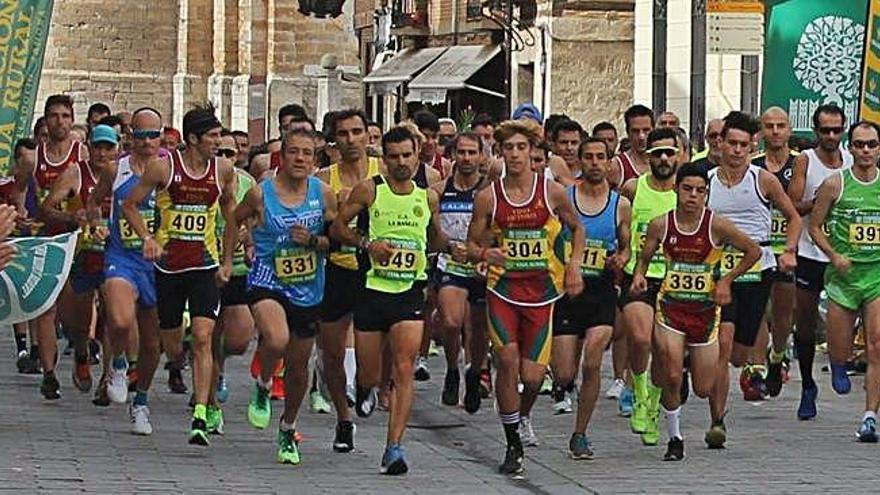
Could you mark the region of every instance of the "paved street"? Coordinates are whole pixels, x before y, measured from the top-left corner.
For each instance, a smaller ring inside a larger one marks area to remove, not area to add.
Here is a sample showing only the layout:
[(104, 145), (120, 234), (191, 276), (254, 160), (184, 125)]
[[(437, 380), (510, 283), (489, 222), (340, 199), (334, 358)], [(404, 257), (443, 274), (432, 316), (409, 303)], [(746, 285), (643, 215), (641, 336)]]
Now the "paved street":
[(274, 463), (274, 438), (280, 406), (276, 401), (272, 429), (257, 432), (248, 426), (245, 413), (250, 381), (242, 358), (227, 362), (232, 396), (225, 408), (226, 430), (208, 449), (186, 445), (185, 429), (188, 425), (187, 397), (166, 393), (164, 370), (151, 397), (154, 436), (145, 438), (130, 436), (125, 406), (97, 408), (90, 403), (91, 395), (76, 393), (70, 383), (70, 357), (63, 358), (59, 373), (64, 395), (59, 402), (44, 402), (38, 391), (39, 377), (15, 374), (11, 332), (5, 331), (0, 338), (0, 482), (0, 491), (19, 493), (316, 493), (658, 493), (876, 493), (876, 470), (880, 446), (856, 444), (853, 433), (862, 414), (862, 378), (855, 379), (850, 397), (836, 397), (830, 388), (828, 375), (820, 374), (819, 419), (801, 423), (794, 418), (800, 384), (795, 376), (780, 398), (752, 406), (734, 397), (728, 424), (730, 440), (726, 451), (707, 451), (701, 442), (708, 415), (706, 402), (692, 399), (684, 408), (683, 424), (687, 458), (681, 463), (660, 462), (666, 444), (652, 448), (641, 447), (638, 436), (629, 433), (627, 422), (616, 416), (616, 403), (601, 398), (590, 435), (596, 449), (596, 460), (574, 462), (566, 454), (573, 416), (552, 416), (550, 399), (541, 397), (533, 418), (542, 446), (527, 450), (526, 480), (513, 481), (494, 473), (503, 453), (501, 429), (490, 402), (475, 416), (439, 404), (443, 365), (439, 358), (432, 358), (433, 381), (417, 384), (418, 395), (405, 443), (411, 473), (395, 479), (378, 475), (386, 414), (379, 411), (369, 419), (358, 421), (355, 453), (333, 454), (331, 448), (333, 417), (304, 412), (297, 428), (307, 437), (302, 445), (303, 463), (295, 468)]

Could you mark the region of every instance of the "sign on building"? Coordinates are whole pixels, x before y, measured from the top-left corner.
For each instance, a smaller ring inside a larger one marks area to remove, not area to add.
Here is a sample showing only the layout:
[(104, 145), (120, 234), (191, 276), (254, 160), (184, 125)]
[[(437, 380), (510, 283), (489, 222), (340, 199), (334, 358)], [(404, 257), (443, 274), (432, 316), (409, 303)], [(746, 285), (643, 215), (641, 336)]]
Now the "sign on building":
[(762, 107), (779, 106), (788, 111), (794, 131), (805, 135), (812, 130), (811, 116), (819, 105), (832, 103), (842, 107), (847, 117), (847, 123), (858, 119), (859, 86), (864, 48), (867, 0), (854, 0), (827, 2), (819, 2), (812, 0), (768, 0), (766, 40), (762, 89)]
[(757, 55), (762, 53), (764, 45), (764, 6), (761, 0), (708, 0), (707, 7), (706, 29), (707, 35), (707, 54)]
[(868, 21), (870, 28), (867, 34), (867, 42), (865, 46), (864, 63), (862, 75), (862, 85), (860, 103), (860, 118), (880, 124), (880, 0), (871, 0), (868, 15)]

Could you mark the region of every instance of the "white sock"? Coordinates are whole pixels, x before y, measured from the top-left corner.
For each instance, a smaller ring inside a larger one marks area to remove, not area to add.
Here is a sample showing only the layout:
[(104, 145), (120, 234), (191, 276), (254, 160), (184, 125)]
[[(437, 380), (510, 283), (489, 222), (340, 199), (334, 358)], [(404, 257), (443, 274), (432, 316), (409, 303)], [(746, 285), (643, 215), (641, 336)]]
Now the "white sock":
[(863, 418), (863, 421), (868, 420), (866, 419), (872, 418), (876, 420), (876, 413), (873, 411), (865, 411)]
[(357, 367), (355, 348), (345, 348), (344, 366), (346, 378), (346, 384), (348, 388), (354, 387)]
[(267, 382), (264, 382), (261, 376), (258, 376), (256, 380), (257, 385), (262, 388), (268, 391), (271, 387), (273, 378), (271, 376)]
[(293, 423), (288, 423), (282, 419), (280, 422), (280, 430), (283, 431), (294, 431), (295, 429), (295, 422)]
[(670, 411), (661, 405), (665, 416), (668, 435), (670, 439), (676, 438), (683, 439), (680, 431), (680, 406), (674, 410)]

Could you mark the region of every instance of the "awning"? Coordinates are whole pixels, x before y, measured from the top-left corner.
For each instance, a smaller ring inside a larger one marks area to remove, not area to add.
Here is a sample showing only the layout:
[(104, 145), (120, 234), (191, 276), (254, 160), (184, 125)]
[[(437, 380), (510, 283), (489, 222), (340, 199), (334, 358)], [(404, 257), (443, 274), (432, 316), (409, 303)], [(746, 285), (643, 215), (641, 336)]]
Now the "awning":
[(469, 45), (467, 46), (452, 46), (419, 75), (408, 84), (409, 92), (407, 96), (407, 101), (418, 101), (436, 103), (443, 103), (446, 99), (446, 92), (452, 90), (469, 89), (501, 98), (505, 98), (504, 94), (467, 83), (467, 81), (501, 51), (500, 45)]
[(413, 76), (443, 54), (447, 47), (433, 47), (435, 48), (418, 49), (408, 48), (401, 51), (395, 56), (372, 71), (364, 78), (362, 82), (370, 84), (370, 94), (386, 94), (394, 92), (400, 84), (411, 80)]

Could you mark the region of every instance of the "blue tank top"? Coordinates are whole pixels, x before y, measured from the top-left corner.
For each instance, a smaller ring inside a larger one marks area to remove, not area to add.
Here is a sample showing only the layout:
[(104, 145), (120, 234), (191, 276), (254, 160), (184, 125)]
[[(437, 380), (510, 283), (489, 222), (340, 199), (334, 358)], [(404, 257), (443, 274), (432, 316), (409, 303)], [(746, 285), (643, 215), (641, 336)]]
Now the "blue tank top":
[[(574, 206), (580, 221), (586, 231), (586, 244), (581, 269), (583, 275), (592, 277), (601, 276), (605, 270), (605, 262), (608, 256), (612, 255), (618, 248), (617, 233), (617, 208), (619, 200), (619, 194), (611, 189), (604, 209), (596, 215), (585, 214), (577, 203), (576, 186), (568, 186), (568, 195), (571, 202)], [(570, 240), (570, 232), (566, 232), (568, 236)], [(571, 249), (569, 243), (566, 249)]]
[(247, 280), (249, 288), (257, 287), (284, 294), (294, 306), (309, 307), (322, 303), (325, 283), (325, 256), (310, 248), (296, 244), (291, 240), (290, 231), (294, 225), (303, 225), (314, 235), (321, 235), (325, 229), (323, 196), (321, 181), (315, 177), (309, 177), (305, 200), (295, 207), (287, 207), (280, 202), (276, 192), (274, 179), (263, 180), (260, 184), (263, 193), (264, 213), (261, 224), (252, 230), (255, 253), (255, 259)]
[[(128, 156), (119, 161), (116, 178), (113, 185), (113, 198), (109, 226), (109, 235), (105, 250), (105, 256), (115, 259), (121, 257), (152, 271), (152, 263), (143, 258), (143, 241), (136, 233), (124, 216), (122, 209), (122, 204), (140, 179), (131, 169)], [(156, 203), (155, 192), (151, 192), (137, 207), (150, 232), (155, 232), (155, 209)]]

